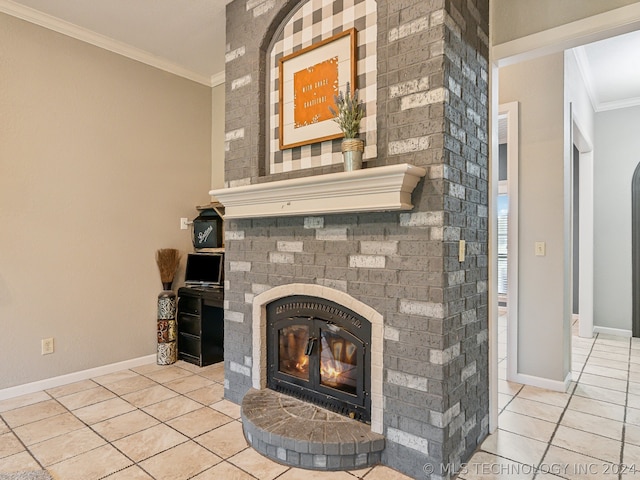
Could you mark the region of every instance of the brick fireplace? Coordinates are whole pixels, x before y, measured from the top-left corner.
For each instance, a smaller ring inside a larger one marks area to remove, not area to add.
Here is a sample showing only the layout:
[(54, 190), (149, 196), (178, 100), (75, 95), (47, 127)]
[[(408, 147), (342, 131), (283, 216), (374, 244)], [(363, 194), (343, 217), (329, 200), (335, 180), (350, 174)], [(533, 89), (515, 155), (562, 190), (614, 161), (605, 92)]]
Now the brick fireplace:
[[(448, 478), (448, 471), (465, 461), (488, 432), (487, 246), (488, 198), (488, 98), (488, 0), (235, 0), (227, 6), (226, 128), (225, 191), (230, 194), (278, 186), (285, 199), (273, 196), (226, 220), (225, 345), (225, 397), (240, 404), (248, 392), (267, 388), (266, 313), (269, 303), (291, 295), (308, 295), (340, 304), (367, 319), (371, 323), (370, 430), (385, 437), (379, 460), (416, 478)], [(368, 109), (362, 135), (367, 142), (364, 173), (415, 166), (423, 172), (409, 199), (392, 208), (364, 194), (325, 193), (326, 199), (286, 201), (286, 184), (326, 178), (330, 184), (359, 176), (341, 172), (339, 140), (279, 152), (274, 146), (275, 98), (274, 62), (280, 56), (354, 26), (358, 32), (358, 82)], [(461, 239), (466, 242), (466, 256), (462, 261), (458, 254)], [(425, 464), (434, 465), (434, 474), (425, 475)], [(341, 195), (334, 211), (329, 200)], [(281, 201), (281, 216), (272, 206)]]

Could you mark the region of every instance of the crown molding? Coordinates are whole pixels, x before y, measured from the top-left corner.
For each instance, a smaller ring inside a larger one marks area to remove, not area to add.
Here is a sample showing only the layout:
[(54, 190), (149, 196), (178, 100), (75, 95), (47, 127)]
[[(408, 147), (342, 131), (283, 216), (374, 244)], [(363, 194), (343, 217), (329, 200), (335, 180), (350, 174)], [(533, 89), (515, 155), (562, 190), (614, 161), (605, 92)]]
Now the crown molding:
[(10, 0), (0, 0), (0, 12), (4, 13), (87, 43), (173, 74), (207, 86), (212, 86), (213, 77), (209, 77), (192, 71), (160, 57), (154, 55), (144, 50), (133, 47), (127, 44), (89, 30), (69, 22), (57, 18), (26, 6), (18, 4)]
[(225, 72), (224, 70), (220, 72), (217, 72), (219, 73), (213, 75), (210, 80), (210, 85), (211, 87), (215, 87), (224, 83), (225, 83)]
[(624, 108), (640, 106), (640, 97), (635, 97), (622, 100), (607, 102), (603, 102), (599, 103), (596, 109), (596, 112), (601, 112), (619, 109)]
[(590, 65), (584, 46), (580, 46), (570, 50), (574, 56), (577, 65), (588, 95), (592, 108), (597, 111), (600, 104), (598, 97), (597, 98), (595, 87), (594, 89), (592, 78), (590, 74), (591, 70)]

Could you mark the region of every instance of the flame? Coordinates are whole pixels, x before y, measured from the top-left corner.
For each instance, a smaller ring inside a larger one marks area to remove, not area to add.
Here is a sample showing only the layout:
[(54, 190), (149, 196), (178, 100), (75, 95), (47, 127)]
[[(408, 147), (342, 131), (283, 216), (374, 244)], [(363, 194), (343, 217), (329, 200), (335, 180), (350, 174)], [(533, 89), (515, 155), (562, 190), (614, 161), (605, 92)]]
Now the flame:
[(301, 372), (305, 372), (307, 371), (308, 361), (308, 357), (304, 355), (299, 357), (298, 361), (295, 366), (296, 369)]

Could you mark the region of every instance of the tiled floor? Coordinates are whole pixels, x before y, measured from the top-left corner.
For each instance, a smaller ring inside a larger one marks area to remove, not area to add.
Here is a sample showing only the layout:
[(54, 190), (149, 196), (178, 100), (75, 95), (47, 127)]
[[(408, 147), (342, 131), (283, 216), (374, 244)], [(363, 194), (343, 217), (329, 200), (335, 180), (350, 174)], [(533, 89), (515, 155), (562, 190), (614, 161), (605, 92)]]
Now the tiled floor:
[(348, 472), (314, 472), (283, 466), (260, 455), (247, 445), (242, 432), (239, 406), (223, 399), (224, 372), (221, 364), (200, 368), (181, 361), (171, 366), (148, 365), (0, 402), (0, 479), (3, 473), (45, 469), (57, 480), (146, 480), (150, 479), (165, 480), (248, 480), (252, 479), (307, 480), (354, 480), (361, 477), (370, 480), (405, 480), (409, 478), (384, 466)]
[[(221, 363), (201, 369), (179, 361), (174, 367), (148, 365), (0, 402), (0, 474), (14, 471), (47, 469), (57, 480), (125, 480), (162, 479), (228, 480), (261, 479), (348, 480), (358, 478), (369, 480), (398, 480), (409, 478), (385, 467), (346, 472), (322, 473), (286, 467), (266, 459), (247, 446), (242, 433), (239, 407), (223, 399), (223, 372)], [(506, 319), (499, 317), (499, 431), (487, 438), (459, 475), (459, 479), (620, 479), (633, 478), (636, 465), (640, 480), (640, 340), (599, 335), (593, 339), (573, 338), (573, 359), (574, 381), (567, 394), (506, 382)]]
[(574, 325), (574, 335), (572, 340), (573, 382), (567, 393), (558, 393), (506, 381), (506, 318), (501, 316), (499, 320), (499, 430), (488, 437), (460, 473), (458, 479), (551, 479), (555, 478), (576, 479), (613, 479), (640, 478), (640, 339), (628, 339), (600, 334), (592, 339), (577, 338), (577, 325)]

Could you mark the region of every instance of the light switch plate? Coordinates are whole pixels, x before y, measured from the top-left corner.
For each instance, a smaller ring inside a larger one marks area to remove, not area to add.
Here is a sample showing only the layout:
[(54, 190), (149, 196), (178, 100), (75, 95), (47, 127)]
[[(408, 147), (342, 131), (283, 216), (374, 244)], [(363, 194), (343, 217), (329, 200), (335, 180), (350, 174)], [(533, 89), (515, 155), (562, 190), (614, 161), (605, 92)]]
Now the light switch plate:
[(535, 242), (535, 255), (538, 256), (545, 256), (546, 254), (546, 243), (544, 242)]

